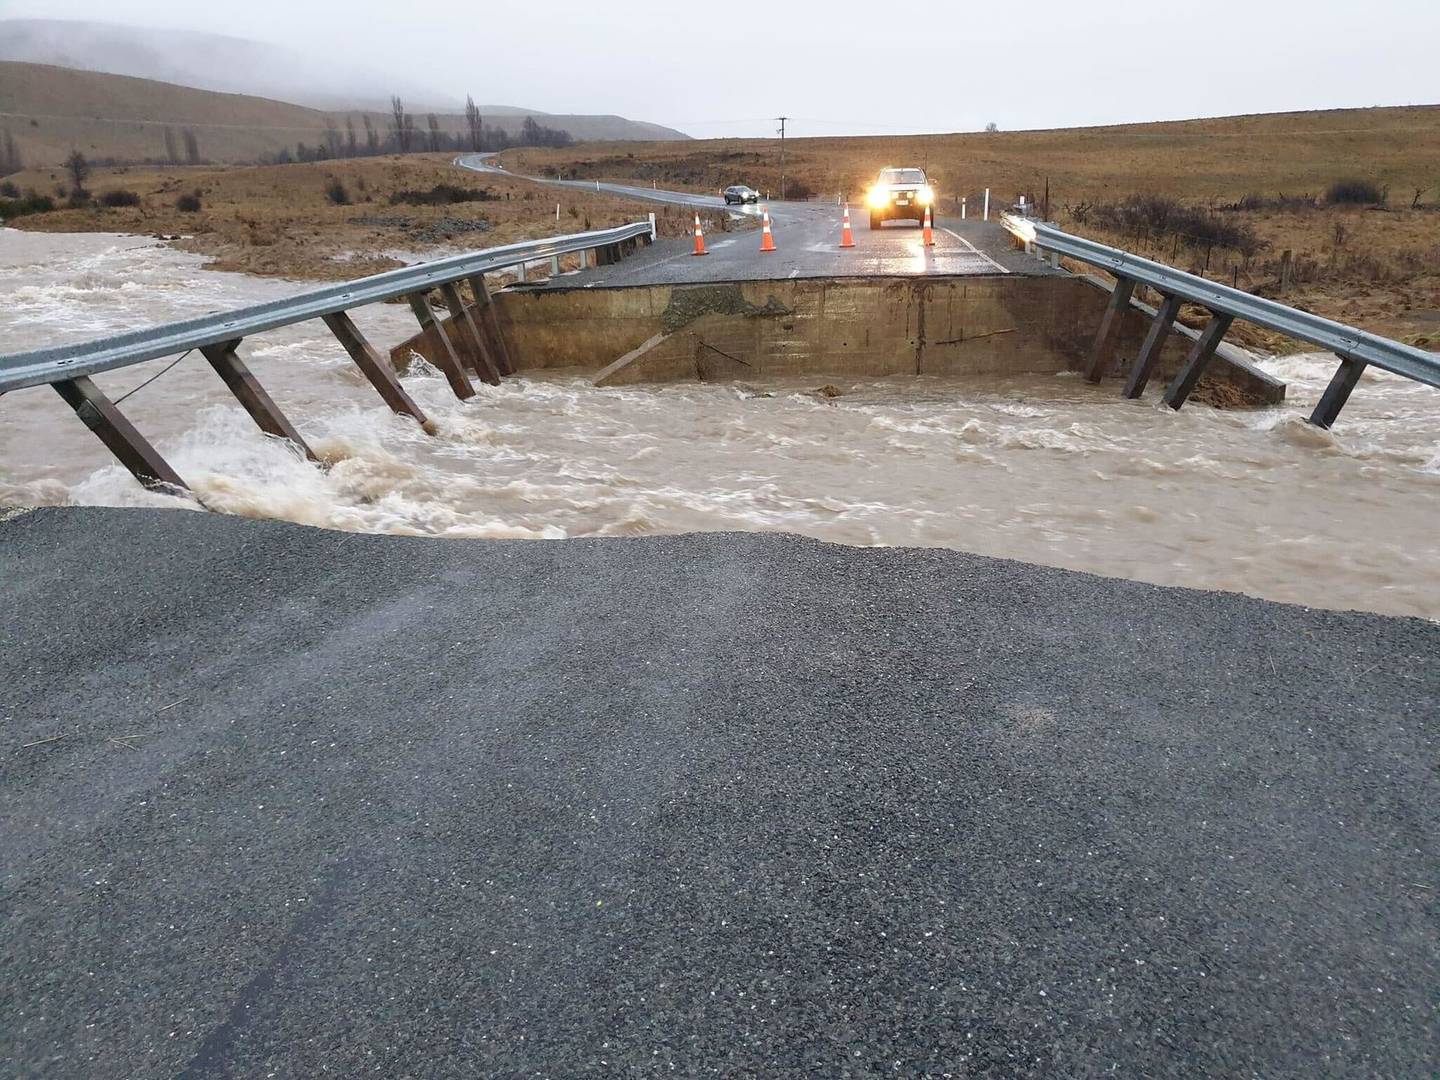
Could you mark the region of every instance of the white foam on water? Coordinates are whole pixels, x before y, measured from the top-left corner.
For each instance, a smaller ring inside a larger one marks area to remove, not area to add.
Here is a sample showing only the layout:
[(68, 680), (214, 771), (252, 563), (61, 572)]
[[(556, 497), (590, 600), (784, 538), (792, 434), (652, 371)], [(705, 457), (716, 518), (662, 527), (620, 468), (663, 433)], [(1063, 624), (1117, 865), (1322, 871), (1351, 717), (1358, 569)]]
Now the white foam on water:
[[(578, 372), (556, 372), (515, 379), (460, 403), (437, 370), (418, 360), (403, 380), (439, 429), (434, 438), (384, 407), (338, 345), (318, 323), (271, 332), (241, 347), (247, 362), (326, 464), (319, 469), (282, 443), (261, 435), (197, 353), (126, 402), (123, 409), (213, 510), (347, 530), (441, 537), (557, 538), (740, 529), (792, 531), (850, 544), (942, 546), (1167, 584), (1228, 589), (1294, 602), (1440, 617), (1440, 395), (1429, 388), (1367, 372), (1333, 433), (1304, 422), (1335, 369), (1332, 357), (1294, 356), (1264, 360), (1261, 366), (1289, 382), (1290, 400), (1280, 408), (1241, 413), (1122, 401), (1109, 384), (1099, 390), (1072, 375), (954, 380), (924, 377), (842, 382), (839, 398), (817, 393), (826, 378), (596, 389)], [(287, 295), (303, 285), (203, 271), (200, 259), (137, 238), (39, 236), (0, 229), (0, 352), (70, 341)], [(191, 507), (194, 502), (140, 489), (48, 387), (0, 397), (0, 502)], [(403, 305), (374, 305), (354, 313), (360, 328), (382, 349), (414, 332), (413, 316)], [(117, 397), (164, 367), (163, 360), (98, 377), (101, 387)]]

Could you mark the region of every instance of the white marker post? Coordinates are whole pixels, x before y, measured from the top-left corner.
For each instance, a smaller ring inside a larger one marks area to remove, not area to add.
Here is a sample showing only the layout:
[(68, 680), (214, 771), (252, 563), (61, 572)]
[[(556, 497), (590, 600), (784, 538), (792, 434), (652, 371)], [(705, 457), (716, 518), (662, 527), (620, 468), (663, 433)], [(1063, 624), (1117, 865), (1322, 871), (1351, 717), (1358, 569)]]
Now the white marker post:
[(557, 224), (561, 219), (561, 204), (557, 201), (556, 208), (556, 218)]
[(657, 239), (657, 220), (655, 212), (649, 212), (650, 236), (652, 243)]
[(967, 199), (962, 197), (960, 208), (960, 215), (962, 220), (965, 220), (967, 216)]
[(989, 218), (990, 196), (990, 189), (986, 188), (984, 194), (984, 202), (983, 221), (988, 222)]

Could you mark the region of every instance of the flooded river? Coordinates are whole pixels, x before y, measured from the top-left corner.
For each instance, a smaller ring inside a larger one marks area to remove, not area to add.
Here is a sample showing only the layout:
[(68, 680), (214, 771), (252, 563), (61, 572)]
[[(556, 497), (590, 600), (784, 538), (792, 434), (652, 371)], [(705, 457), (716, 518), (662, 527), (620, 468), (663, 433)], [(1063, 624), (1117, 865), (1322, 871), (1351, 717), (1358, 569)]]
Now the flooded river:
[[(1285, 406), (1252, 413), (1122, 402), (1113, 383), (1098, 391), (1074, 376), (970, 379), (900, 378), (838, 383), (839, 398), (816, 393), (822, 380), (596, 390), (576, 372), (515, 379), (461, 404), (434, 370), (412, 372), (405, 385), (441, 428), (435, 439), (387, 410), (319, 321), (267, 334), (242, 348), (246, 361), (331, 467), (314, 469), (259, 433), (197, 353), (125, 402), (124, 410), (213, 509), (342, 529), (441, 536), (548, 538), (705, 530), (785, 530), (845, 544), (939, 546), (1158, 583), (1234, 591), (1301, 604), (1440, 618), (1440, 392), (1378, 373), (1367, 373), (1332, 435), (1304, 423), (1335, 364), (1329, 357), (1300, 356), (1263, 364), (1290, 385)], [(0, 229), (0, 353), (93, 336), (290, 294), (300, 285), (201, 271), (202, 260), (141, 239), (109, 236), (45, 236)], [(183, 501), (141, 490), (48, 387), (0, 396), (0, 503), (186, 506)], [(356, 322), (384, 347), (414, 331), (408, 308), (379, 304), (356, 312)], [(97, 378), (116, 397), (163, 368), (163, 360)]]

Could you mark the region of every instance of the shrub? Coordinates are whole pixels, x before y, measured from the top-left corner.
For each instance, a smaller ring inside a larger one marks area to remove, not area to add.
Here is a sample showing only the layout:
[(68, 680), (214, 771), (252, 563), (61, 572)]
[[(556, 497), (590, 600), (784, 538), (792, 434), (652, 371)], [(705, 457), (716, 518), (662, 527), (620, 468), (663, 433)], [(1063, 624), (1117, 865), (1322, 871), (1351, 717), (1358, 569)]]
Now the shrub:
[(1326, 192), (1326, 202), (1336, 205), (1382, 205), (1386, 200), (1387, 192), (1373, 182), (1356, 179), (1342, 179), (1332, 184)]
[(177, 210), (188, 213), (199, 212), (202, 208), (201, 194), (198, 190), (192, 193), (182, 195), (177, 198), (175, 205)]
[(89, 193), (81, 189), (77, 188), (72, 191), (66, 203), (67, 209), (81, 209), (88, 208), (92, 203)]
[(51, 197), (39, 194), (32, 190), (27, 190), (22, 197), (11, 199), (0, 199), (0, 219), (11, 219), (29, 214), (53, 211), (56, 205)]
[(403, 190), (391, 194), (388, 201), (393, 205), (403, 204), (410, 205), (445, 205), (476, 201), (495, 201), (498, 197), (487, 189), (469, 189), (441, 182), (427, 191)]
[(140, 196), (134, 191), (115, 189), (103, 193), (99, 199), (101, 205), (109, 208), (132, 207), (137, 207), (141, 205)]
[(1074, 210), (1078, 220), (1092, 221), (1099, 226), (1142, 239), (1172, 241), (1177, 245), (1197, 249), (1219, 248), (1232, 250), (1247, 258), (1257, 254), (1265, 246), (1249, 224), (1228, 219), (1205, 208), (1189, 206), (1169, 197), (1154, 195), (1131, 195), (1117, 204), (1084, 205), (1084, 219)]
[(324, 190), (326, 197), (332, 205), (347, 206), (351, 204), (351, 197), (345, 185), (340, 179), (332, 177)]
[(814, 197), (815, 193), (814, 189), (799, 179), (787, 179), (786, 188), (786, 198), (796, 200), (808, 200)]
[(0, 182), (0, 197), (12, 199), (18, 198), (20, 193), (18, 187), (12, 182), (8, 181)]

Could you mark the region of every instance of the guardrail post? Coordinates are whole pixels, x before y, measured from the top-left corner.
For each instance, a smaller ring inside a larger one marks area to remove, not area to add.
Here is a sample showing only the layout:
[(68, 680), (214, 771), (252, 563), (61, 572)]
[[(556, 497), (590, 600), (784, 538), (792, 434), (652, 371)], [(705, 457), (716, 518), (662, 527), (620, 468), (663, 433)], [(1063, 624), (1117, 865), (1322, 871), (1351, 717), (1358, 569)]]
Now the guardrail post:
[(1183, 302), (1179, 296), (1165, 295), (1132, 369), (1124, 391), (1124, 398), (1137, 399), (1141, 397), (1166, 342)]
[(62, 399), (71, 406), (84, 424), (95, 433), (116, 458), (146, 489), (190, 491), (183, 480), (88, 377), (80, 376), (51, 384)]
[(402, 387), (392, 368), (378, 353), (354, 324), (347, 313), (342, 311), (321, 316), (324, 322), (393, 412), (413, 417), (427, 434), (435, 435), (436, 427)]
[(1327, 430), (1333, 426), (1340, 412), (1367, 366), (1365, 362), (1346, 356), (1340, 356), (1340, 364), (1310, 418), (1312, 424)]
[(506, 377), (516, 373), (508, 344), (500, 327), (493, 299), (485, 283), (483, 275), (477, 274), (467, 279), (476, 303), (480, 310), (480, 323), (493, 347), (492, 352), (500, 373)]
[(1133, 279), (1121, 276), (1117, 279), (1095, 340), (1086, 374), (1088, 382), (1099, 383), (1112, 359), (1119, 332), (1129, 308), (1136, 284)]
[(499, 369), (492, 361), (489, 350), (473, 318), (470, 310), (466, 308), (455, 284), (450, 282), (440, 286), (441, 295), (452, 318), (452, 325), (458, 328), (471, 360), (471, 367), (481, 379), (492, 385), (500, 385)]
[(558, 277), (561, 273), (561, 264), (559, 255), (551, 256), (551, 273), (552, 277)]
[(319, 462), (318, 458), (239, 357), (236, 351), (241, 341), (236, 341), (203, 346), (201, 352), (250, 416), (266, 434), (292, 442), (311, 462)]
[(1213, 314), (1211, 319), (1192, 348), (1185, 364), (1167, 389), (1164, 398), (1166, 404), (1174, 410), (1180, 409), (1193, 391), (1206, 366), (1214, 355), (1221, 341), (1233, 322), (1233, 316), (1225, 314)]
[(457, 398), (463, 400), (474, 396), (476, 391), (466, 376), (453, 344), (442, 322), (435, 318), (424, 293), (411, 293), (406, 297), (420, 325), (423, 335), (430, 339), (432, 355), (445, 376)]

